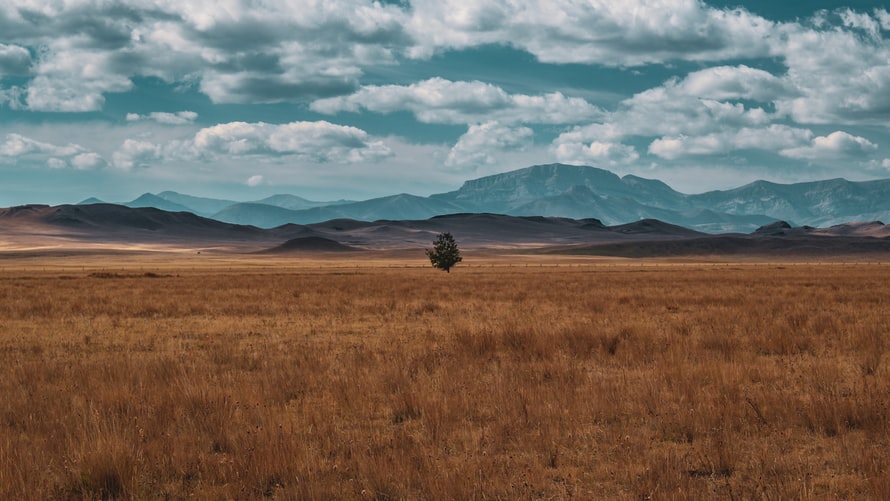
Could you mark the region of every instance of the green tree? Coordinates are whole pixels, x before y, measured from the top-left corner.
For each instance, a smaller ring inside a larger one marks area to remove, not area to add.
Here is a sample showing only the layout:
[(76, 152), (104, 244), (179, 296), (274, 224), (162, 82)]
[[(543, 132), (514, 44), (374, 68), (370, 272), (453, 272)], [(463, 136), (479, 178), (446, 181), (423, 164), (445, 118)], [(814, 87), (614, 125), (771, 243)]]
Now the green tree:
[(450, 269), (456, 264), (462, 261), (459, 249), (453, 237), (449, 232), (445, 232), (438, 235), (433, 242), (433, 249), (426, 249), (426, 254), (429, 258), (432, 266), (443, 270), (450, 273)]

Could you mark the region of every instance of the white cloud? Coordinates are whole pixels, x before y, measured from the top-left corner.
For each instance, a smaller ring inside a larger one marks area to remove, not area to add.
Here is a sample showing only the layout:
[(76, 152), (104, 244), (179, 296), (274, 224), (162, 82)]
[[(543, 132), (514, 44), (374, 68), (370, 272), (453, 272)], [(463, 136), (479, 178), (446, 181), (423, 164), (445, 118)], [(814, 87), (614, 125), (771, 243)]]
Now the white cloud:
[(128, 113), (125, 119), (129, 122), (144, 120), (148, 120), (163, 124), (172, 125), (179, 125), (192, 124), (198, 117), (198, 113), (191, 111), (180, 111), (175, 113), (165, 112), (153, 112), (146, 115), (141, 115), (133, 113)]
[[(95, 111), (104, 105), (104, 94), (129, 90), (133, 77), (157, 77), (169, 83), (194, 83), (215, 102), (237, 102), (241, 103), (297, 101), (311, 97), (325, 97), (354, 91), (364, 67), (393, 62), (393, 49), (411, 43), (403, 28), (409, 14), (405, 8), (369, 0), (294, 1), (274, 0), (259, 3), (246, 0), (230, 0), (223, 6), (211, 0), (176, 2), (161, 0), (111, 2), (88, 0), (37, 5), (30, 0), (10, 0), (0, 5), (5, 50), (0, 50), (0, 74), (27, 71), (36, 78), (26, 84), (29, 108), (45, 111)], [(40, 53), (32, 61), (24, 60), (22, 51), (8, 47), (29, 48)]]
[(126, 139), (118, 150), (113, 153), (112, 157), (113, 165), (118, 168), (129, 170), (135, 167), (142, 168), (151, 166), (162, 158), (162, 151), (161, 147), (150, 142), (131, 139)]
[(493, 164), (497, 161), (496, 154), (510, 150), (521, 150), (530, 144), (533, 131), (528, 127), (510, 127), (494, 122), (487, 122), (479, 125), (470, 125), (467, 132), (461, 136), (448, 155), (444, 165), (451, 167), (474, 167)]
[(264, 181), (264, 177), (261, 175), (254, 175), (250, 177), (249, 177), (246, 182), (247, 186), (254, 187), (261, 185)]
[(761, 150), (776, 153), (809, 144), (815, 135), (809, 130), (774, 124), (763, 128), (743, 128), (696, 136), (689, 136), (683, 135), (663, 137), (655, 140), (650, 144), (648, 151), (652, 154), (670, 160), (685, 157), (700, 155), (712, 155), (723, 154), (739, 150)]
[(589, 63), (613, 66), (633, 66), (677, 60), (712, 61), (746, 57), (760, 57), (770, 54), (770, 36), (774, 24), (743, 10), (723, 10), (711, 8), (696, 0), (665, 0), (658, 2), (639, 0), (614, 1), (594, 0), (585, 2), (528, 0), (496, 0), (467, 3), (461, 0), (416, 0), (411, 3), (413, 14), (409, 27), (418, 45), (410, 50), (413, 57), (425, 57), (444, 48), (463, 48), (495, 43), (505, 43), (527, 50), (542, 61), (558, 63)]
[[(884, 38), (863, 36), (858, 31), (831, 26), (821, 30), (808, 29), (798, 25), (785, 26), (785, 42), (780, 48), (789, 71), (782, 78), (798, 92), (796, 97), (778, 100), (776, 104), (777, 109), (799, 123), (823, 124), (830, 123), (886, 125), (886, 117), (890, 110), (890, 101), (886, 98), (890, 90), (890, 46)], [(869, 25), (866, 14), (847, 14), (847, 25), (862, 26)], [(880, 16), (870, 22), (879, 23)]]
[(39, 111), (84, 112), (101, 110), (105, 102), (104, 94), (112, 92), (123, 92), (132, 89), (132, 83), (127, 75), (122, 75), (115, 71), (112, 54), (64, 46), (64, 37), (55, 43), (57, 47), (48, 49), (40, 56), (32, 71), (37, 75), (25, 85), (25, 102), (30, 110)]
[(500, 87), (479, 81), (455, 82), (436, 77), (405, 86), (400, 85), (366, 86), (351, 95), (318, 100), (312, 103), (311, 108), (315, 111), (331, 114), (341, 111), (357, 112), (363, 109), (380, 113), (390, 113), (398, 111), (410, 111), (420, 122), (458, 124), (479, 123), (485, 121), (497, 121), (503, 123), (547, 123), (551, 124), (572, 123), (593, 119), (604, 113), (583, 99), (567, 97), (559, 92), (537, 95), (509, 94)]
[(633, 146), (608, 142), (593, 141), (589, 143), (574, 143), (574, 142), (554, 144), (554, 151), (558, 160), (562, 162), (571, 163), (591, 164), (602, 167), (611, 167), (631, 164), (639, 160), (639, 155)]
[(38, 141), (18, 134), (12, 133), (7, 135), (4, 143), (0, 144), (0, 157), (6, 157), (11, 159), (31, 155), (64, 156), (72, 156), (85, 152), (84, 147), (74, 144), (69, 144), (64, 146)]
[(371, 139), (366, 132), (358, 128), (333, 124), (325, 121), (316, 122), (295, 122), (279, 125), (261, 123), (231, 122), (202, 129), (195, 136), (193, 142), (194, 151), (200, 156), (211, 157), (218, 155), (268, 155), (273, 156), (290, 155), (321, 163), (347, 163), (379, 161), (391, 155), (389, 148), (381, 141)]
[[(584, 146), (594, 143), (611, 144), (633, 136), (700, 136), (742, 128), (760, 128), (768, 125), (775, 117), (763, 108), (732, 101), (739, 99), (753, 99), (769, 94), (781, 92), (781, 86), (764, 72), (743, 66), (738, 68), (726, 67), (715, 68), (692, 73), (685, 80), (670, 79), (662, 85), (645, 90), (621, 102), (615, 111), (604, 114), (602, 121), (583, 126), (577, 126), (565, 131), (554, 141), (554, 145), (576, 145), (571, 147), (564, 146), (560, 149), (567, 158), (581, 153)], [(753, 81), (746, 81), (749, 76), (754, 76)]]
[(102, 167), (104, 167), (107, 163), (99, 154), (91, 152), (78, 154), (71, 158), (70, 163), (73, 167), (79, 170), (90, 170)]
[(52, 169), (62, 169), (68, 166), (68, 163), (61, 159), (53, 157), (49, 157), (46, 162), (47, 166)]
[(771, 102), (795, 92), (788, 83), (766, 71), (749, 67), (745, 65), (738, 66), (717, 66), (693, 72), (687, 75), (678, 85), (678, 91), (686, 95), (694, 97), (722, 101), (740, 99), (747, 99), (765, 102)]
[(862, 137), (852, 135), (842, 131), (836, 131), (826, 136), (820, 136), (813, 139), (811, 144), (805, 146), (783, 150), (780, 154), (792, 158), (811, 160), (830, 159), (840, 159), (861, 157), (878, 149), (877, 145)]
[(12, 133), (6, 135), (5, 141), (0, 144), (0, 163), (17, 163), (21, 160), (37, 164), (43, 163), (50, 168), (55, 169), (70, 167), (80, 170), (96, 169), (105, 165), (105, 160), (98, 154), (78, 144), (70, 143), (66, 145), (61, 145), (37, 140), (20, 134)]

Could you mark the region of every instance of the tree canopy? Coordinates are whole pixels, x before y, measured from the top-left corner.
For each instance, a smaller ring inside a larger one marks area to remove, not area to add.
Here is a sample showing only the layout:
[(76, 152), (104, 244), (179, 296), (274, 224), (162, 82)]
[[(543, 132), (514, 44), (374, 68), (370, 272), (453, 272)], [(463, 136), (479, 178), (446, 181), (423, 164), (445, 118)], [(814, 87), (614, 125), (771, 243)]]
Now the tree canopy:
[(453, 237), (449, 232), (445, 232), (438, 235), (434, 241), (432, 249), (426, 249), (426, 254), (429, 258), (432, 266), (443, 270), (450, 273), (451, 268), (462, 260), (459, 249)]

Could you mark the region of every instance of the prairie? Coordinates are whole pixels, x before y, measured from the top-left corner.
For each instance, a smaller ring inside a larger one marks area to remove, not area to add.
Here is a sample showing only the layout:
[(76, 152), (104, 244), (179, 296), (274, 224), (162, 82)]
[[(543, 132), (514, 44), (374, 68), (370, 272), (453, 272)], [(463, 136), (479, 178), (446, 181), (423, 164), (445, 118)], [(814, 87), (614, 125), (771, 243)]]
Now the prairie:
[(890, 266), (877, 264), (692, 264), (495, 267), (460, 265), (451, 274), (388, 262), (290, 268), (233, 261), (198, 267), (157, 263), (147, 272), (132, 260), (115, 270), (86, 266), (5, 266), (0, 271), (0, 499), (517, 499), (757, 499), (890, 498), (890, 371), (886, 357), (890, 317)]

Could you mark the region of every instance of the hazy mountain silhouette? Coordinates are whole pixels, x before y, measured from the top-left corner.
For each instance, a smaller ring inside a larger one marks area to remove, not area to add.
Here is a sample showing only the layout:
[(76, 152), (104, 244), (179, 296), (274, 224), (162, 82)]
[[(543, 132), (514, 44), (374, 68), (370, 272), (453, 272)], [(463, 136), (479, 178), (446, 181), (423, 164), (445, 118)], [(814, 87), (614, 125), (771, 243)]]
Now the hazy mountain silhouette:
[(595, 218), (608, 225), (624, 224), (643, 219), (655, 219), (709, 233), (749, 232), (775, 221), (784, 220), (794, 225), (829, 226), (854, 221), (887, 220), (890, 216), (890, 180), (855, 182), (840, 179), (790, 184), (757, 181), (735, 189), (690, 195), (676, 191), (662, 181), (630, 175), (620, 177), (609, 171), (593, 167), (558, 164), (534, 166), (466, 181), (458, 190), (424, 197), (402, 194), (361, 201), (316, 202), (292, 195), (277, 195), (258, 201), (241, 203), (165, 192), (156, 195), (146, 194), (124, 205), (135, 207), (151, 206), (172, 211), (187, 211), (228, 222), (268, 228), (288, 223), (309, 224), (343, 218), (367, 221), (411, 219), (416, 220), (453, 213), (493, 213), (520, 216), (532, 215), (580, 219)]

